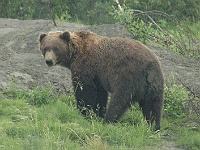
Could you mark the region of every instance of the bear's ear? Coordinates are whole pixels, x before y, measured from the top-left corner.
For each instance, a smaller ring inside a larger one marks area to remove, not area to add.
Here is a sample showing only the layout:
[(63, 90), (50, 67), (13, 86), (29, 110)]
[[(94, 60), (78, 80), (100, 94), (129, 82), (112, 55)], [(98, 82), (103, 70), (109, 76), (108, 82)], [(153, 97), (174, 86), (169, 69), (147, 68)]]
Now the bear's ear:
[(40, 34), (39, 39), (40, 43), (46, 35), (47, 34)]
[(68, 31), (64, 31), (66, 32), (63, 32), (60, 36), (62, 39), (68, 42), (70, 41), (70, 33)]

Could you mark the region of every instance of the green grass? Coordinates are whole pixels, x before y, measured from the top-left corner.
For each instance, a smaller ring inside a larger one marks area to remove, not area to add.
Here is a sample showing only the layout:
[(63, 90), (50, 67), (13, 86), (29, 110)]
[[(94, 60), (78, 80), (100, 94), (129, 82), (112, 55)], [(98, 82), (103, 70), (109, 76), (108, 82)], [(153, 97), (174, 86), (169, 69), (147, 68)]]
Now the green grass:
[(200, 131), (199, 127), (198, 130), (197, 128), (198, 132), (196, 131), (191, 131), (187, 128), (183, 128), (185, 129), (182, 129), (182, 138), (180, 138), (177, 142), (179, 146), (180, 144), (180, 146), (184, 144), (186, 148), (187, 147), (188, 149), (199, 150), (200, 148), (200, 143), (199, 145), (200, 138), (200, 133), (199, 135)]
[(189, 21), (185, 21), (187, 22), (183, 22), (183, 24), (187, 24), (188, 28), (192, 31), (197, 38), (198, 39), (200, 39), (200, 21), (194, 22), (196, 23), (192, 23), (190, 22), (189, 24)]
[(133, 149), (150, 149), (148, 148), (158, 149), (163, 140), (163, 134), (170, 134), (169, 140), (176, 141), (177, 146), (184, 147), (195, 150), (199, 149), (200, 143), (200, 135), (199, 137), (200, 130), (198, 126), (187, 124), (188, 117), (174, 119), (168, 116), (164, 118), (161, 132), (155, 132), (149, 128), (143, 118), (142, 114), (137, 105), (128, 110), (128, 111), (119, 123), (115, 124), (104, 124), (102, 120), (95, 117), (92, 113), (86, 118), (82, 116), (76, 108), (75, 100), (73, 96), (69, 95), (56, 96), (49, 87), (45, 88), (36, 88), (32, 90), (24, 90), (13, 88), (5, 90), (0, 94), (0, 149), (7, 150), (13, 149), (20, 150), (22, 149), (31, 150), (41, 149), (39, 150), (70, 149), (82, 150), (84, 149), (107, 150), (122, 149), (120, 150)]
[(99, 149), (103, 148), (108, 149), (135, 147), (136, 148), (145, 146), (154, 145), (153, 140), (159, 136), (154, 134), (154, 132), (149, 129), (144, 123), (140, 123), (143, 125), (135, 125), (123, 123), (114, 125), (110, 124), (105, 125), (100, 121), (96, 119), (86, 119), (79, 114), (75, 107), (71, 107), (67, 104), (59, 100), (59, 99), (47, 105), (44, 105), (40, 107), (34, 107), (25, 103), (21, 100), (10, 100), (6, 99), (1, 101), (2, 110), (1, 115), (1, 128), (0, 147), (7, 149), (12, 149), (16, 147), (19, 149), (78, 149), (86, 148), (89, 149)]

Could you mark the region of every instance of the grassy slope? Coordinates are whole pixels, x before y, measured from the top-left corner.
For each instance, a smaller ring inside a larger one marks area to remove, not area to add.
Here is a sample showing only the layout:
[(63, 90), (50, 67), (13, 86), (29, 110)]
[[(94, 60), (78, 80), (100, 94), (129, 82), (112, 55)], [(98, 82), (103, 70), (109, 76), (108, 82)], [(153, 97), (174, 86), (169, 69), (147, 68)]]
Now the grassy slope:
[(59, 99), (53, 101), (46, 105), (43, 105), (39, 107), (29, 105), (22, 99), (4, 99), (4, 98), (0, 100), (0, 104), (1, 109), (0, 116), (1, 123), (0, 124), (0, 147), (4, 149), (73, 149), (117, 149), (115, 148), (125, 149), (129, 147), (133, 148), (133, 147), (137, 148), (147, 146), (153, 144), (153, 140), (158, 139), (158, 135), (154, 134), (143, 122), (141, 117), (141, 122), (136, 125), (122, 123), (114, 125), (109, 124), (105, 126), (101, 121), (96, 119), (92, 114), (86, 119), (80, 115), (74, 106), (68, 102), (67, 103)]
[[(44, 89), (38, 89), (31, 91), (8, 89), (4, 94), (0, 94), (0, 148), (7, 150), (14, 149), (39, 149), (43, 150), (50, 149), (95, 149), (99, 150), (126, 149), (159, 149), (165, 136), (161, 135), (169, 135), (166, 139), (176, 141), (179, 146), (185, 147), (196, 150), (200, 148), (200, 127), (187, 122), (191, 118), (177, 119), (164, 118), (162, 131), (157, 133), (148, 128), (144, 120), (140, 111), (135, 106), (130, 109), (123, 118), (119, 124), (103, 124), (102, 120), (98, 120), (92, 113), (86, 118), (79, 114), (79, 113), (75, 106), (75, 101), (73, 96), (62, 96), (58, 97), (52, 94), (48, 88)], [(34, 100), (38, 102), (33, 105), (29, 104), (34, 101)], [(46, 105), (42, 105), (43, 101)]]

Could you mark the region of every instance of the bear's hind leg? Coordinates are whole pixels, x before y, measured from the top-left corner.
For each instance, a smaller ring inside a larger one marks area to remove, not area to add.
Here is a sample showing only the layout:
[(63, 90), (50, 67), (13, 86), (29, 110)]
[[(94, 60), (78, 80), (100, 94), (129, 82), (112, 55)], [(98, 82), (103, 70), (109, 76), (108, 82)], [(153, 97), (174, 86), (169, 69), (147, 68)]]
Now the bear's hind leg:
[(140, 103), (140, 108), (142, 109), (143, 115), (145, 118), (148, 124), (152, 126), (155, 120), (155, 130), (159, 130), (160, 128), (161, 121), (162, 111), (162, 100), (154, 98), (151, 98), (150, 96), (141, 102)]
[(145, 99), (146, 100), (142, 100), (139, 104), (140, 107), (142, 111), (144, 117), (148, 124), (151, 125), (153, 121), (152, 119), (154, 118), (151, 118), (152, 110), (152, 105), (149, 100)]
[(154, 98), (154, 106), (152, 111), (152, 115), (155, 120), (155, 130), (160, 130), (161, 120), (162, 116), (162, 112), (163, 100), (163, 96), (161, 92), (161, 96), (156, 98), (155, 100)]

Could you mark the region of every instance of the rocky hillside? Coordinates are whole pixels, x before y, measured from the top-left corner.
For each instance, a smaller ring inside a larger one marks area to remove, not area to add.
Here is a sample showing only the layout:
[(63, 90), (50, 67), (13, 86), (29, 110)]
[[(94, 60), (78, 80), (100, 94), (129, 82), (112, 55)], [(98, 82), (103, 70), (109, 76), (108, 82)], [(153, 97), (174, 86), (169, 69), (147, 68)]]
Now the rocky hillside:
[[(90, 30), (97, 33), (97, 34), (109, 36), (117, 36), (121, 37), (132, 38), (131, 34), (125, 29), (125, 27), (119, 24), (92, 26), (87, 26), (79, 24), (70, 23), (64, 22), (57, 22), (58, 26), (54, 26), (52, 20), (24, 20), (24, 21), (12, 19), (0, 19), (0, 86), (1, 89), (11, 85), (12, 82), (16, 83), (17, 86), (28, 88), (32, 88), (34, 86), (42, 86), (50, 83), (55, 89), (59, 89), (61, 91), (65, 90), (69, 90), (71, 87), (70, 71), (64, 68), (57, 66), (49, 68), (45, 65), (43, 58), (38, 48), (38, 37), (40, 33), (59, 30), (67, 30), (72, 32), (79, 30)], [(166, 79), (174, 77), (178, 79), (178, 81), (182, 83), (189, 88), (194, 91), (197, 96), (200, 97), (200, 60), (192, 58), (189, 58), (172, 53), (170, 50), (151, 45), (150, 48), (156, 53), (158, 57), (161, 62), (164, 73)]]

